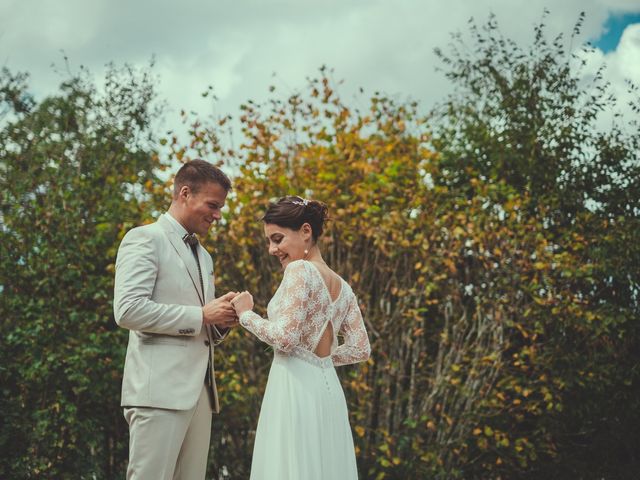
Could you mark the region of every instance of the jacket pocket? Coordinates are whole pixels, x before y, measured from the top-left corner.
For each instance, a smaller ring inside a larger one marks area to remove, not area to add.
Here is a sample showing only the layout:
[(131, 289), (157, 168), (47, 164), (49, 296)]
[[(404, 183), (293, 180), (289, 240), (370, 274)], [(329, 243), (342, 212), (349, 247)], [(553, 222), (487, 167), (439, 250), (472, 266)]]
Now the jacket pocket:
[(152, 334), (141, 332), (137, 332), (139, 337), (142, 344), (147, 345), (170, 345), (186, 347), (188, 341), (184, 338), (168, 335), (156, 334)]

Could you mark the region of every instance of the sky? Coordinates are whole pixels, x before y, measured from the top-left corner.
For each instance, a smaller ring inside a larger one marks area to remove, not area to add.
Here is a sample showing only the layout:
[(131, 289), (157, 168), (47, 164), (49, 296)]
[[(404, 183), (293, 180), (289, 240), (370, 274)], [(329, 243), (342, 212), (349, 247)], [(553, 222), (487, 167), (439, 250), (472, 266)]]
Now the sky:
[[(361, 86), (367, 94), (378, 90), (396, 98), (417, 100), (425, 110), (443, 99), (452, 87), (437, 68), (439, 64), (433, 52), (436, 47), (446, 47), (452, 32), (464, 32), (471, 16), (481, 24), (494, 12), (503, 34), (526, 46), (533, 38), (533, 26), (540, 20), (546, 7), (551, 11), (547, 19), (549, 34), (570, 33), (581, 10), (587, 13), (579, 43), (589, 41), (597, 47), (590, 57), (585, 75), (593, 74), (603, 60), (608, 66), (606, 77), (624, 101), (626, 89), (625, 78), (640, 84), (640, 3), (636, 0), (463, 0), (329, 0), (323, 1), (215, 0), (0, 0), (0, 67), (30, 73), (30, 85), (37, 99), (54, 92), (64, 76), (66, 55), (72, 72), (84, 66), (100, 79), (108, 62), (145, 66), (154, 57), (159, 80), (158, 92), (168, 105), (166, 116), (169, 126), (176, 122), (181, 108), (202, 114), (237, 114), (239, 105), (249, 99), (260, 101), (268, 97), (268, 86), (273, 85), (286, 96), (304, 88), (307, 77), (316, 76), (320, 65), (334, 68), (334, 78), (344, 81), (344, 92), (354, 92)], [(210, 84), (219, 100), (214, 107), (200, 95)]]
[(612, 14), (606, 21), (604, 25), (604, 30), (599, 38), (593, 43), (604, 53), (608, 53), (617, 49), (622, 35), (627, 26), (635, 24), (640, 24), (640, 13), (628, 13), (626, 14)]

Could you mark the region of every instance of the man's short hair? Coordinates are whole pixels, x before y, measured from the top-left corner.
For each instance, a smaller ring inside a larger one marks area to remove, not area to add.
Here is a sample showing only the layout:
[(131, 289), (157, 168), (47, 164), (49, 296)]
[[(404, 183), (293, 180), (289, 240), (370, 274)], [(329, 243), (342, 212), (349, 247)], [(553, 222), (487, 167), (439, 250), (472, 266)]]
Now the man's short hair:
[(193, 193), (197, 193), (202, 186), (210, 182), (219, 184), (228, 193), (232, 187), (230, 179), (219, 168), (208, 162), (200, 159), (196, 159), (185, 163), (175, 175), (173, 195), (175, 199), (182, 188), (186, 184)]

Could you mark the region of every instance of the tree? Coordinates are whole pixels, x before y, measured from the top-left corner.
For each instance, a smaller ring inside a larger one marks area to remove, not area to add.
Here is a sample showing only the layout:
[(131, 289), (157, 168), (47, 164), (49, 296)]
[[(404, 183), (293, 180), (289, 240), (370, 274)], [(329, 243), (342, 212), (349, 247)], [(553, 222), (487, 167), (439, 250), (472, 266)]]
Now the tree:
[[(640, 290), (638, 234), (640, 207), (640, 139), (637, 102), (621, 112), (609, 85), (603, 80), (604, 65), (588, 84), (580, 79), (589, 46), (578, 52), (567, 51), (562, 34), (549, 41), (544, 19), (535, 29), (534, 42), (526, 49), (503, 37), (493, 16), (482, 28), (470, 21), (471, 48), (460, 34), (455, 36), (447, 52), (438, 50), (446, 75), (457, 89), (434, 115), (434, 144), (442, 154), (442, 185), (469, 191), (473, 196), (472, 178), (505, 185), (501, 195), (487, 198), (488, 204), (501, 204), (512, 195), (527, 195), (522, 214), (540, 220), (539, 234), (557, 259), (540, 285), (552, 300), (564, 289), (573, 300), (564, 310), (554, 306), (548, 319), (542, 319), (537, 351), (548, 358), (547, 370), (556, 378), (563, 410), (547, 417), (544, 424), (554, 442), (544, 476), (550, 478), (616, 476), (631, 478), (640, 458), (628, 445), (638, 444), (638, 408), (639, 296)], [(609, 129), (603, 131), (597, 127), (600, 114), (612, 111), (617, 112)], [(576, 42), (584, 16), (580, 15), (569, 44)]]
[[(191, 127), (189, 140), (161, 139), (171, 160), (184, 161), (195, 156), (215, 161), (235, 177), (226, 213), (205, 244), (215, 259), (218, 291), (249, 289), (262, 313), (280, 278), (277, 262), (269, 260), (259, 219), (270, 199), (297, 193), (328, 203), (331, 219), (321, 243), (326, 261), (355, 288), (372, 342), (372, 357), (367, 363), (339, 370), (349, 406), (361, 476), (368, 478), (633, 478), (638, 469), (639, 346), (638, 129), (634, 118), (619, 116), (609, 131), (595, 129), (598, 114), (613, 102), (601, 77), (586, 91), (560, 37), (548, 43), (544, 20), (535, 30), (534, 43), (526, 50), (500, 35), (492, 17), (483, 28), (471, 23), (472, 48), (464, 48), (458, 35), (448, 53), (440, 52), (446, 74), (457, 88), (431, 116), (424, 116), (416, 103), (397, 102), (376, 92), (361, 111), (344, 102), (326, 67), (303, 90), (282, 98), (275, 89), (265, 103), (245, 102), (237, 120), (226, 114), (210, 122), (184, 115)], [(87, 473), (103, 479), (121, 475), (126, 461), (126, 428), (117, 405), (126, 334), (115, 329), (110, 304), (116, 248), (125, 231), (166, 207), (171, 182), (156, 177), (164, 167), (148, 134), (153, 91), (148, 73), (112, 70), (103, 95), (81, 76), (63, 84), (60, 94), (37, 102), (27, 94), (26, 77), (5, 72), (0, 76), (2, 203), (0, 309), (2, 407), (5, 414), (0, 449), (17, 453), (2, 458), (0, 473), (3, 477), (47, 476), (72, 479)], [(240, 328), (216, 352), (216, 372), (224, 415), (214, 421), (209, 471), (223, 478), (247, 478), (253, 435), (272, 353)], [(241, 144), (226, 141), (239, 123)]]
[(109, 67), (103, 92), (99, 93), (83, 70), (62, 83), (58, 94), (37, 102), (29, 93), (26, 75), (14, 75), (5, 69), (0, 76), (0, 108), (4, 116), (0, 133), (0, 188), (2, 195), (0, 242), (0, 339), (0, 373), (3, 426), (0, 436), (0, 450), (6, 453), (0, 463), (0, 475), (4, 478), (115, 478), (122, 475), (126, 454), (126, 430), (118, 400), (127, 334), (116, 329), (112, 313), (113, 263), (119, 240), (127, 229), (142, 222), (147, 214), (143, 185), (157, 181), (158, 160), (148, 128), (153, 117), (153, 79), (149, 71)]
[[(596, 77), (594, 90), (580, 90), (573, 57), (566, 57), (561, 37), (548, 44), (544, 23), (536, 27), (534, 43), (527, 51), (500, 36), (492, 18), (484, 29), (471, 28), (477, 50), (453, 47), (453, 57), (442, 56), (450, 78), (460, 87), (429, 120), (419, 116), (416, 104), (401, 104), (375, 94), (367, 111), (354, 110), (341, 101), (327, 71), (310, 81), (308, 90), (285, 99), (274, 97), (261, 106), (251, 101), (240, 108), (244, 142), (236, 149), (221, 146), (229, 116), (210, 126), (194, 122), (192, 149), (216, 153), (221, 162), (240, 170), (225, 229), (214, 236), (222, 285), (234, 289), (250, 289), (262, 305), (270, 298), (278, 277), (263, 270), (268, 261), (257, 220), (270, 199), (293, 192), (326, 201), (335, 216), (323, 244), (329, 262), (356, 288), (373, 338), (373, 359), (366, 365), (348, 370), (343, 375), (356, 435), (361, 470), (370, 478), (404, 478), (408, 476), (529, 478), (615, 474), (628, 477), (639, 461), (627, 445), (636, 445), (637, 409), (623, 409), (621, 405), (637, 403), (637, 241), (631, 239), (637, 230), (637, 130), (619, 125), (604, 133), (595, 128), (598, 113), (612, 104), (606, 85)], [(268, 357), (258, 345), (229, 357), (234, 389), (264, 381)], [(246, 448), (246, 437), (222, 431), (219, 442)], [(258, 411), (254, 400), (237, 402), (243, 418)], [(620, 407), (614, 414), (609, 406), (612, 397)], [(242, 425), (250, 438), (251, 422)]]
[[(397, 103), (381, 95), (374, 95), (366, 111), (353, 110), (341, 100), (325, 68), (319, 78), (310, 79), (307, 94), (297, 93), (283, 100), (276, 97), (262, 105), (249, 102), (240, 108), (245, 142), (237, 149), (222, 147), (228, 116), (209, 126), (194, 120), (190, 145), (173, 149), (182, 158), (189, 158), (188, 150), (215, 153), (222, 163), (239, 170), (224, 227), (216, 230), (208, 247), (214, 251), (221, 289), (252, 290), (259, 306), (267, 304), (280, 275), (265, 268), (269, 263), (258, 219), (270, 200), (286, 194), (303, 194), (328, 203), (332, 218), (321, 246), (327, 260), (353, 286), (360, 300), (375, 352), (368, 363), (341, 371), (354, 427), (361, 471), (369, 478), (403, 478), (426, 475), (447, 478), (509, 474), (531, 467), (553, 445), (549, 429), (536, 424), (555, 410), (561, 391), (554, 376), (548, 374), (548, 359), (536, 353), (541, 341), (541, 319), (549, 318), (554, 308), (564, 311), (574, 305), (575, 295), (561, 284), (550, 301), (541, 285), (553, 282), (553, 262), (572, 269), (575, 257), (557, 257), (540, 234), (542, 220), (520, 213), (530, 200), (525, 191), (520, 195), (502, 181), (487, 181), (476, 175), (464, 189), (444, 184), (443, 156), (429, 148), (429, 124), (418, 113), (416, 104)], [(215, 468), (228, 470), (232, 477), (246, 475), (248, 466), (234, 452), (249, 450), (259, 402), (240, 391), (260, 392), (266, 379), (269, 354), (240, 330), (232, 335), (244, 342), (230, 354), (224, 346), (220, 387), (223, 399), (231, 390), (234, 400), (224, 406), (226, 418), (232, 418), (233, 431), (224, 423), (214, 431)], [(486, 199), (505, 199), (488, 209)]]

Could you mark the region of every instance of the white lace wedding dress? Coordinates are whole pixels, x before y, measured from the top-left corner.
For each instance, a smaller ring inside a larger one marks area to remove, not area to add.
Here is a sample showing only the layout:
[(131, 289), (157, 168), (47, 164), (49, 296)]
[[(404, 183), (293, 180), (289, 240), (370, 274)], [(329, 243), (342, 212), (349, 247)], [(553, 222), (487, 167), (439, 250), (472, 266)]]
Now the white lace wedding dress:
[[(340, 293), (334, 302), (319, 271), (312, 262), (297, 260), (287, 265), (282, 282), (268, 306), (268, 320), (250, 311), (244, 312), (239, 319), (241, 324), (263, 341), (273, 346), (275, 351), (258, 422), (251, 471), (251, 480), (354, 480), (358, 479), (353, 441), (344, 394), (334, 367), (364, 361), (370, 356), (370, 345), (355, 295), (348, 284), (342, 279)], [(334, 334), (330, 356), (320, 358), (313, 353), (330, 321)], [(337, 332), (343, 337), (343, 343), (338, 345)]]

